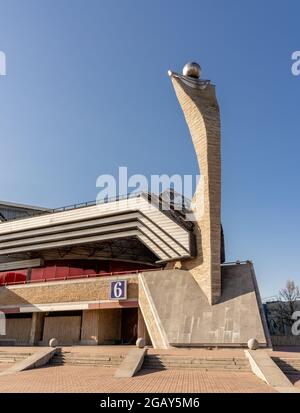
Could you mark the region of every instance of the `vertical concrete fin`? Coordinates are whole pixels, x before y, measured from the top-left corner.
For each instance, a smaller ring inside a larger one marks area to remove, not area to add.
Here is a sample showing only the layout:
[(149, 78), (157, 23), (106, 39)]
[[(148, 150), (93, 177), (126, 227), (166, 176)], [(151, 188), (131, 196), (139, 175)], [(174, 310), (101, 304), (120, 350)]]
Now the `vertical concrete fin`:
[(266, 317), (261, 298), (255, 272), (254, 267), (252, 262), (249, 262), (249, 265), (251, 273), (253, 283), (257, 302), (261, 318), (262, 324), (264, 331), (266, 339), (267, 345), (269, 348), (273, 348), (269, 329), (267, 323)]
[(139, 306), (143, 316), (146, 326), (154, 348), (166, 349), (170, 347), (167, 337), (160, 319), (152, 299), (151, 294), (148, 288), (147, 283), (143, 274), (139, 274)]
[(221, 224), (220, 219), (221, 197), (221, 166), (220, 143), (220, 119), (219, 108), (215, 94), (215, 87), (208, 82), (200, 80), (195, 81), (187, 76), (182, 76), (169, 72), (179, 102), (187, 123), (198, 160), (201, 177), (193, 199), (194, 218), (196, 222), (197, 257), (186, 262), (184, 268), (190, 270), (197, 282), (205, 293), (210, 303), (214, 304), (221, 295)]

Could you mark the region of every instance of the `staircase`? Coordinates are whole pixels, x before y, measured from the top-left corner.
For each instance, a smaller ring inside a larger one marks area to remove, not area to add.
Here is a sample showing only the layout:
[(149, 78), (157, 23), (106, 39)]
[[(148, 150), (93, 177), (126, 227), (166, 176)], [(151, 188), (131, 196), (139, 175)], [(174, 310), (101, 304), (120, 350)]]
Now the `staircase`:
[(100, 354), (74, 353), (66, 351), (62, 351), (54, 355), (50, 361), (50, 365), (57, 366), (67, 365), (104, 367), (115, 367), (119, 366), (126, 356), (121, 354), (107, 355)]
[(9, 364), (21, 361), (26, 358), (30, 356), (33, 353), (27, 352), (16, 352), (10, 351), (12, 352), (6, 352), (0, 351), (0, 363), (7, 364)]
[(185, 356), (161, 355), (147, 355), (145, 358), (142, 369), (147, 369), (164, 370), (169, 369), (173, 370), (182, 369), (194, 369), (206, 371), (250, 371), (249, 363), (247, 359), (243, 357), (224, 358), (208, 357), (204, 358), (198, 357)]
[(282, 371), (284, 374), (289, 375), (300, 375), (300, 358), (286, 358), (276, 357), (272, 357), (273, 360)]

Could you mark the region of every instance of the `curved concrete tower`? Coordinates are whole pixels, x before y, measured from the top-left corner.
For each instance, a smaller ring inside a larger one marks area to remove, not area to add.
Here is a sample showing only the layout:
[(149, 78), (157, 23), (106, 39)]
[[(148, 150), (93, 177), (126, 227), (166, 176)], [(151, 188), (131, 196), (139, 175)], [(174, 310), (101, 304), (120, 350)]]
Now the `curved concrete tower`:
[(185, 66), (184, 70), (185, 76), (169, 72), (177, 97), (189, 128), (199, 165), (201, 179), (200, 180), (193, 198), (193, 210), (196, 227), (195, 232), (197, 243), (197, 257), (184, 262), (184, 269), (190, 270), (195, 279), (206, 295), (211, 304), (216, 303), (221, 294), (221, 226), (220, 217), (221, 195), (221, 167), (220, 144), (220, 117), (219, 108), (215, 93), (215, 87), (207, 81), (196, 78), (200, 75), (201, 67), (194, 62)]
[(201, 178), (193, 198), (193, 216), (188, 216), (186, 220), (195, 222), (194, 232), (197, 243), (197, 253), (193, 253), (193, 257), (181, 260), (181, 266), (174, 260), (169, 262), (164, 271), (154, 271), (144, 272), (139, 275), (139, 304), (154, 348), (164, 348), (182, 346), (204, 347), (209, 346), (247, 347), (248, 338), (256, 338), (262, 348), (271, 344), (258, 288), (253, 265), (250, 261), (225, 264), (221, 266), (223, 261), (221, 245), (222, 240), (220, 216), (221, 192), (220, 125), (220, 115), (214, 87), (209, 81), (199, 79), (201, 70), (198, 64), (192, 63), (185, 66), (183, 75), (169, 72), (176, 94), (188, 125), (198, 160)]

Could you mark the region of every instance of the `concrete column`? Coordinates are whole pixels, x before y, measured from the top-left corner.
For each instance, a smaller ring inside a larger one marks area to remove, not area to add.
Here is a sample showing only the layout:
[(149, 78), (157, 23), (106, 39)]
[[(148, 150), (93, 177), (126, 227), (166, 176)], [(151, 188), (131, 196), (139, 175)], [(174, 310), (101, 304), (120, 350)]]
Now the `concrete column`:
[(183, 112), (191, 134), (192, 140), (198, 160), (201, 178), (193, 199), (193, 209), (195, 216), (195, 232), (197, 243), (197, 256), (193, 259), (183, 262), (183, 269), (190, 270), (199, 285), (206, 295), (210, 304), (214, 304), (221, 295), (221, 225), (220, 218), (221, 196), (221, 170), (220, 147), (220, 114), (214, 86), (208, 82), (204, 85), (187, 76), (183, 76), (170, 72), (171, 79), (179, 102)]
[(99, 310), (84, 310), (82, 316), (81, 337), (81, 341), (80, 343), (84, 345), (97, 345), (98, 343), (99, 329)]
[(150, 345), (151, 343), (150, 337), (148, 333), (146, 325), (141, 311), (139, 307), (138, 312), (138, 326), (137, 337), (140, 338), (144, 338), (146, 345)]
[(40, 340), (42, 340), (43, 333), (44, 317), (44, 313), (40, 312), (34, 312), (32, 315), (31, 327), (30, 331), (29, 344), (33, 346), (33, 345), (37, 345)]

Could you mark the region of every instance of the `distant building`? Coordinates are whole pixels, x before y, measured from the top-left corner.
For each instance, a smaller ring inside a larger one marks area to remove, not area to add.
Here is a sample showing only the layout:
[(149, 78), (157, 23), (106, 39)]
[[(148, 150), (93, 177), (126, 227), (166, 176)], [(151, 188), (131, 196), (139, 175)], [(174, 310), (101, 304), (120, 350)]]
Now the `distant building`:
[(9, 220), (28, 217), (33, 216), (39, 215), (48, 211), (48, 209), (39, 207), (31, 206), (20, 204), (8, 202), (5, 202), (0, 200), (0, 222), (4, 222)]

